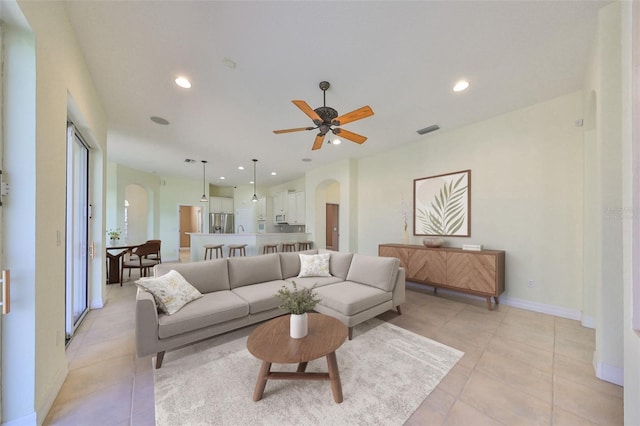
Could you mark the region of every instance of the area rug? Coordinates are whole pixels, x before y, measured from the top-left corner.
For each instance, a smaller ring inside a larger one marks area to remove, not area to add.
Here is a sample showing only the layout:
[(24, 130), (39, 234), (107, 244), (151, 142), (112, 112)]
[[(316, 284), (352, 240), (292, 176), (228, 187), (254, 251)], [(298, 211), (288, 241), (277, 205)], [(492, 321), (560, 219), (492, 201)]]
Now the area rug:
[[(329, 381), (296, 381), (274, 380), (268, 382), (262, 399), (254, 403), (252, 396), (261, 363), (249, 353), (246, 347), (247, 337), (255, 327), (245, 328), (174, 351), (166, 352), (162, 369), (154, 370), (156, 424), (162, 426), (191, 425), (402, 425), (463, 355), (460, 351), (377, 319), (373, 319), (355, 327), (353, 340), (345, 342), (336, 352), (344, 399), (340, 405), (334, 402)], [(327, 371), (326, 358), (310, 361), (306, 371)], [(296, 365), (273, 364), (272, 371), (295, 371)]]

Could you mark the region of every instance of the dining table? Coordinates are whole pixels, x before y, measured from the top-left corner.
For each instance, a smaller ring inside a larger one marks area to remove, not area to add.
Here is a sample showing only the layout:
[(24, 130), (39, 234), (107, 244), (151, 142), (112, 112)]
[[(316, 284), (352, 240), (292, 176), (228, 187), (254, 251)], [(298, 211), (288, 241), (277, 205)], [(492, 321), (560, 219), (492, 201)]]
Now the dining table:
[(139, 246), (140, 244), (134, 245), (126, 245), (110, 246), (106, 247), (107, 265), (107, 284), (115, 284), (120, 283), (120, 269), (123, 256), (131, 250)]

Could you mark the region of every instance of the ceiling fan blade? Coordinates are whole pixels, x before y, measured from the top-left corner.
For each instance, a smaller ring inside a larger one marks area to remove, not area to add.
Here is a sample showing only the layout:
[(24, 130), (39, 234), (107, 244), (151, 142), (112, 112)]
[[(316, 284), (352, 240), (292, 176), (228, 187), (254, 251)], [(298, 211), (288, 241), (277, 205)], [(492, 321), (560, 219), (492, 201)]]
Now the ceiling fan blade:
[(284, 129), (280, 130), (274, 130), (273, 133), (278, 134), (294, 132), (300, 131), (311, 130), (315, 129), (317, 127), (303, 127), (301, 128)]
[(322, 123), (323, 121), (319, 115), (304, 101), (302, 100), (292, 100), (293, 105), (294, 104), (313, 120), (314, 124), (318, 125)]
[(331, 124), (335, 126), (339, 126), (358, 120), (374, 115), (373, 110), (367, 105), (348, 113), (338, 117), (332, 120)]
[(312, 150), (316, 150), (321, 148), (322, 147), (325, 135), (324, 133), (319, 133), (316, 137), (313, 145)]
[(364, 143), (367, 139), (367, 137), (348, 131), (344, 129), (336, 128), (337, 129), (332, 129), (333, 133), (340, 137), (342, 137), (349, 140), (354, 142), (360, 144)]

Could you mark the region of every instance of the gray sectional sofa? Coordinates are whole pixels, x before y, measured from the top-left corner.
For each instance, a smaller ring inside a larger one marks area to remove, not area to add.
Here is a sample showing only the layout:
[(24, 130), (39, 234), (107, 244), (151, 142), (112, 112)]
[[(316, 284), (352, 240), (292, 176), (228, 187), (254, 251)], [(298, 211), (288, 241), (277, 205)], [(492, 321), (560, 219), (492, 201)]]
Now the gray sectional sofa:
[[(329, 271), (331, 276), (298, 278), (301, 265), (298, 253), (279, 253), (245, 257), (236, 257), (181, 264), (160, 264), (154, 267), (155, 276), (161, 276), (173, 269), (180, 273), (187, 281), (202, 293), (203, 297), (189, 303), (173, 315), (159, 313), (152, 295), (144, 290), (138, 289), (136, 307), (136, 344), (138, 357), (157, 354), (156, 368), (160, 368), (165, 351), (285, 314), (279, 307), (280, 299), (275, 295), (282, 286), (295, 281), (298, 287), (314, 287), (321, 301), (316, 307), (316, 311), (337, 318), (348, 327), (350, 340), (352, 336), (352, 327), (395, 307), (400, 315), (400, 304), (405, 301), (405, 270), (399, 266), (399, 259), (321, 250), (330, 254)], [(309, 250), (300, 253), (307, 254), (317, 254), (319, 250)]]

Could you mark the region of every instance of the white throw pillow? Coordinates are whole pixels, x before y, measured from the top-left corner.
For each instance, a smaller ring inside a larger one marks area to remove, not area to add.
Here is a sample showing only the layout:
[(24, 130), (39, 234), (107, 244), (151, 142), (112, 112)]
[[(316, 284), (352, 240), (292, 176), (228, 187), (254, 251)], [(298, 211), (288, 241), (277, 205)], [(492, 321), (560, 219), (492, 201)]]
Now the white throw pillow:
[(139, 279), (136, 283), (142, 289), (152, 294), (159, 309), (168, 315), (171, 315), (177, 312), (188, 303), (203, 296), (198, 290), (185, 280), (183, 276), (175, 270), (171, 270), (166, 274), (158, 277), (144, 278)]
[(330, 253), (317, 254), (313, 255), (308, 255), (299, 253), (300, 261), (300, 271), (297, 277), (330, 277), (329, 265)]

